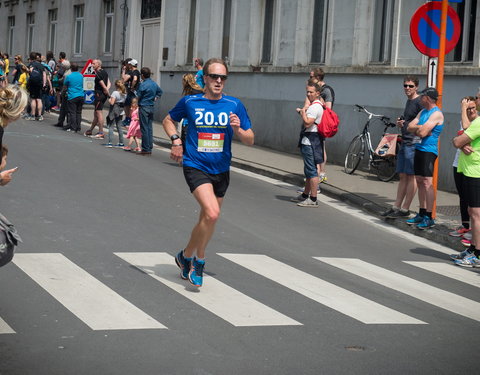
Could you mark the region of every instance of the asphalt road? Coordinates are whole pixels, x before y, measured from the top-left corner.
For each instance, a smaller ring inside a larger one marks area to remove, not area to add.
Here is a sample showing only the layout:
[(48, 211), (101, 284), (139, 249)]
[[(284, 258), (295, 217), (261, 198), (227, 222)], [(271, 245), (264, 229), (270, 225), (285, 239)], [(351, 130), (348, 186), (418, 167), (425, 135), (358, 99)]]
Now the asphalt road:
[(0, 269), (0, 374), (377, 374), (471, 374), (478, 371), (478, 348), (480, 344), (480, 271), (451, 266), (446, 248), (391, 229), (339, 203), (323, 197), (319, 209), (299, 208), (288, 200), (295, 195), (294, 187), (232, 171), (231, 184), (216, 231), (207, 251), (206, 275), (203, 288), (197, 289), (180, 279), (172, 256), (185, 245), (199, 211), (184, 181), (182, 172), (160, 148), (150, 158), (100, 146), (100, 141), (59, 130), (48, 123), (19, 121), (8, 128), (4, 138), (10, 149), (8, 167), (20, 167), (12, 182), (0, 190), (0, 211), (15, 224), (24, 241), (18, 249), (14, 262)]

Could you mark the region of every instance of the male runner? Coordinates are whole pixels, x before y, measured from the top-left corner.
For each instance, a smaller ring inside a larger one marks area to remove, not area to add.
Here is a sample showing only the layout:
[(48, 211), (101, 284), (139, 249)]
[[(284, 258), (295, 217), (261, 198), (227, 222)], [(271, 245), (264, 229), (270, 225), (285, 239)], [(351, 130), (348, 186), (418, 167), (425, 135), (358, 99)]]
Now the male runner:
[[(254, 134), (251, 128), (251, 123), (245, 108), (239, 99), (222, 94), (228, 74), (227, 64), (221, 59), (214, 58), (207, 61), (204, 66), (205, 93), (183, 97), (164, 119), (163, 124), (165, 131), (172, 141), (171, 158), (178, 162), (183, 161), (183, 168), (185, 179), (201, 209), (199, 219), (191, 233), (190, 239), (185, 249), (176, 254), (175, 260), (181, 271), (181, 279), (188, 279), (194, 286), (201, 286), (203, 282), (203, 271), (205, 263), (205, 249), (214, 231), (219, 215), (224, 196), (229, 184), (229, 172), (231, 156), (231, 142), (234, 134), (245, 144), (254, 145)], [(179, 122), (185, 116), (188, 120), (189, 126), (187, 131), (185, 152), (184, 154), (181, 139), (177, 133), (174, 121)]]

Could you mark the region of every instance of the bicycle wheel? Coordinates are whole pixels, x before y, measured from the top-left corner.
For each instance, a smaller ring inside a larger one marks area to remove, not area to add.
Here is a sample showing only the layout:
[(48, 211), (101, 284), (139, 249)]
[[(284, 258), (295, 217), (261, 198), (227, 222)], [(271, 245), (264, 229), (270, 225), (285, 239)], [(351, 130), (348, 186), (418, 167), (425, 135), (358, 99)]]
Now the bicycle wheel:
[[(383, 158), (379, 157), (375, 160), (373, 164), (376, 170), (377, 177), (380, 181), (387, 182), (392, 180), (396, 175), (396, 168), (397, 154), (393, 156)], [(397, 149), (396, 147), (397, 152), (400, 146), (400, 142), (397, 142)]]
[(361, 135), (357, 135), (351, 142), (348, 148), (347, 153), (345, 158), (344, 171), (348, 174), (352, 174), (358, 167), (362, 158), (363, 158), (365, 150), (365, 140)]

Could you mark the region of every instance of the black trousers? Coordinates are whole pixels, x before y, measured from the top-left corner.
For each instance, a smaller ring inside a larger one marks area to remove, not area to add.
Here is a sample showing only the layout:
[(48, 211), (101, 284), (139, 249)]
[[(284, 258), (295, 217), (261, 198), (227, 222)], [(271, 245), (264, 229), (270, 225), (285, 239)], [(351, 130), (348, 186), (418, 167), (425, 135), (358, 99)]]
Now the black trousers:
[(459, 195), (461, 220), (462, 220), (462, 224), (469, 224), (470, 218), (468, 211), (468, 202), (466, 198), (465, 185), (466, 184), (465, 180), (465, 176), (461, 173), (457, 172), (457, 168), (453, 166), (453, 171), (454, 179), (458, 195)]
[[(61, 126), (63, 126), (65, 120), (67, 116), (68, 110), (68, 103), (67, 96), (66, 92), (62, 92), (60, 96), (61, 103), (60, 104), (60, 111), (57, 124)], [(68, 119), (67, 122), (68, 124)]]
[(68, 126), (71, 130), (76, 131), (81, 131), (81, 116), (83, 107), (84, 99), (82, 95), (81, 97), (77, 97), (70, 100), (68, 100), (68, 115), (69, 117), (68, 122)]

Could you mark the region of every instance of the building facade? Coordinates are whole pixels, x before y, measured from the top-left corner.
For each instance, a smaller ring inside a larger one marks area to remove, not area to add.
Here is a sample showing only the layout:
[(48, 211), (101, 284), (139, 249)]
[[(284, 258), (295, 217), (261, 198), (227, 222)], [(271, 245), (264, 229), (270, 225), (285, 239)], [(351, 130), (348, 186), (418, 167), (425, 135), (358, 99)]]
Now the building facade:
[[(112, 75), (118, 74), (121, 61), (127, 57), (136, 58), (142, 66), (150, 66), (165, 93), (156, 112), (156, 118), (162, 118), (181, 96), (181, 74), (193, 70), (193, 58), (223, 57), (229, 64), (230, 75), (227, 86), (228, 92), (242, 99), (248, 108), (256, 134), (256, 144), (296, 154), (299, 123), (295, 110), (302, 102), (305, 95), (305, 84), (310, 70), (318, 65), (326, 71), (326, 80), (335, 90), (335, 109), (341, 120), (340, 132), (327, 142), (329, 161), (342, 163), (349, 141), (361, 130), (366, 118), (352, 110), (354, 104), (363, 104), (372, 111), (396, 118), (402, 113), (405, 101), (402, 84), (404, 74), (419, 75), (421, 88), (426, 85), (427, 58), (418, 52), (411, 42), (409, 28), (412, 15), (425, 1), (419, 0), (100, 0), (0, 0), (0, 22), (5, 29), (0, 35), (0, 48), (10, 53), (26, 54), (30, 49), (63, 51), (79, 62), (98, 56)], [(441, 141), (439, 187), (454, 190), (451, 168), (454, 152), (450, 141), (459, 126), (459, 104), (462, 97), (476, 93), (480, 83), (480, 11), (476, 0), (463, 0), (463, 3), (450, 3), (460, 17), (462, 28), (459, 44), (446, 57), (443, 104), (446, 122)], [(375, 130), (378, 136), (382, 129)]]

